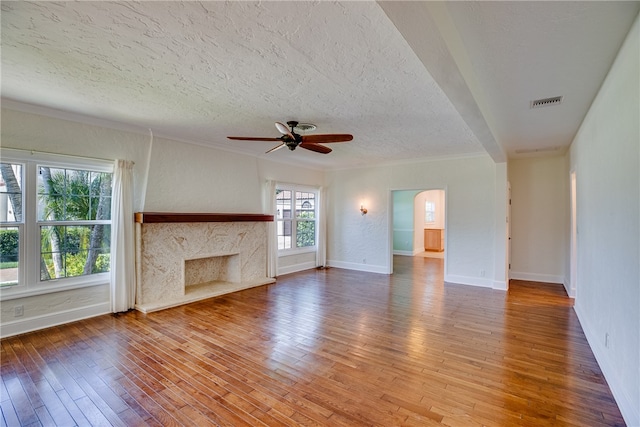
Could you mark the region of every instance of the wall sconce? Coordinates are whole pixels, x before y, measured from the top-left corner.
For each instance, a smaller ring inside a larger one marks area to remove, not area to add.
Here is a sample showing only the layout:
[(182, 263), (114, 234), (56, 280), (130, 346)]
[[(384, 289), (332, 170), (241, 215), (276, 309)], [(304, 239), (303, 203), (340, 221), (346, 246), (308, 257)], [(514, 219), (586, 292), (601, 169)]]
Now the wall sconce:
[(368, 211), (362, 204), (360, 208), (361, 215), (363, 215), (364, 217), (365, 213), (366, 215)]

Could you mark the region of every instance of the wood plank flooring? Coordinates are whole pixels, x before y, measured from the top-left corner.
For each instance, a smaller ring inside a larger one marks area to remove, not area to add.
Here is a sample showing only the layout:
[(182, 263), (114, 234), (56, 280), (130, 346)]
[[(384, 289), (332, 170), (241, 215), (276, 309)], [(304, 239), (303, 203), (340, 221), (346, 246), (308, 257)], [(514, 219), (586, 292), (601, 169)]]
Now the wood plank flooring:
[(283, 276), (276, 283), (146, 315), (135, 311), (117, 316), (108, 315), (1, 340), (1, 399), (2, 425), (11, 426), (299, 426), (475, 426), (548, 425), (593, 426), (625, 425), (562, 286), (514, 281), (508, 293), (460, 285), (443, 284), (442, 259), (395, 257), (395, 274), (391, 276), (337, 269), (315, 270)]

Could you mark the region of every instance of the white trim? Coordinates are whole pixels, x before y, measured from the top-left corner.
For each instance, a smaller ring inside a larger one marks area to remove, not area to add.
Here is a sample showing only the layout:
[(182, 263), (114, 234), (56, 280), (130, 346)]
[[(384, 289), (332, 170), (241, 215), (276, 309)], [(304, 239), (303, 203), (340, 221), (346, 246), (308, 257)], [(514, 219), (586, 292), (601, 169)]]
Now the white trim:
[(289, 274), (297, 272), (316, 268), (315, 261), (309, 261), (303, 263), (286, 266), (280, 267), (278, 269), (278, 276)]
[(376, 273), (383, 274), (391, 274), (387, 266), (377, 265), (373, 265), (357, 263), (346, 262), (333, 260), (328, 260), (328, 266), (337, 268), (341, 268), (351, 270)]
[(530, 281), (546, 283), (563, 284), (565, 279), (564, 276), (558, 275), (554, 275), (534, 273), (518, 272), (512, 271), (510, 275), (512, 279)]
[(447, 283), (455, 284), (459, 284), (473, 286), (489, 288), (494, 289), (494, 282), (492, 279), (475, 277), (466, 276), (450, 275), (445, 275), (444, 281), (446, 286)]
[(508, 291), (508, 282), (506, 281), (500, 281), (494, 280), (493, 282), (492, 289), (506, 291)]
[(640, 409), (628, 395), (618, 378), (619, 372), (610, 362), (611, 358), (607, 357), (606, 352), (610, 351), (604, 345), (604, 340), (596, 335), (595, 330), (587, 320), (588, 317), (582, 311), (579, 305), (575, 305), (574, 309), (589, 345), (603, 374), (616, 402), (627, 425), (632, 426), (640, 426)]
[(93, 317), (110, 313), (110, 302), (106, 301), (92, 305), (58, 312), (50, 314), (41, 315), (15, 321), (3, 322), (0, 333), (0, 337), (3, 338), (68, 323)]
[[(393, 250), (393, 255), (408, 256), (413, 256), (417, 253), (413, 251), (397, 250)], [(420, 252), (419, 250), (418, 253)]]

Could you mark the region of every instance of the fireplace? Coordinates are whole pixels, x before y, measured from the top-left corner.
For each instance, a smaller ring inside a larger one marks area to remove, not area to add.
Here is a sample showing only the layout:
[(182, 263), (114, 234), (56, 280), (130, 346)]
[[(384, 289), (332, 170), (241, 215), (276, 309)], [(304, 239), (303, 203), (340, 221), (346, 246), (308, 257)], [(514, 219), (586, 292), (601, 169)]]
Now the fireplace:
[(238, 252), (234, 254), (222, 255), (191, 259), (184, 259), (184, 287), (186, 293), (195, 286), (206, 284), (227, 283), (240, 283), (240, 256)]
[(267, 221), (273, 221), (273, 216), (242, 214), (189, 214), (138, 213), (136, 217), (136, 277), (137, 281), (136, 308), (144, 312), (150, 312), (265, 284), (274, 283), (275, 279), (266, 276)]

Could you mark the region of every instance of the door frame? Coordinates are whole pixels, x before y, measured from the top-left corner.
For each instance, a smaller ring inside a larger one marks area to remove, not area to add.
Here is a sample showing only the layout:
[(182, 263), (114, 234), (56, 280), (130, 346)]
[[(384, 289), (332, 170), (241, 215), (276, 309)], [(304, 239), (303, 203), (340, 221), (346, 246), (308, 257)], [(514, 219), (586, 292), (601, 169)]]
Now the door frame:
[(570, 251), (569, 262), (570, 266), (569, 273), (569, 280), (568, 287), (565, 283), (565, 286), (568, 296), (576, 299), (578, 286), (578, 244), (577, 207), (577, 174), (575, 168), (570, 171), (569, 183), (570, 187)]

